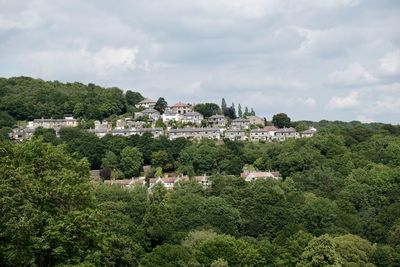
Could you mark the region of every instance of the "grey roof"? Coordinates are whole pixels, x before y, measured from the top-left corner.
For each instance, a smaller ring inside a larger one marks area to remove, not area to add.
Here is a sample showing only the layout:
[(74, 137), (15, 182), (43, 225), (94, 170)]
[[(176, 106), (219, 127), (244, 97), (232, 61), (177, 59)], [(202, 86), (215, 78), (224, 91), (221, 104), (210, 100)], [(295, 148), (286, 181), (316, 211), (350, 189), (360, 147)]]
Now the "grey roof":
[(146, 109), (140, 112), (143, 113), (159, 113), (159, 111), (152, 108), (147, 108), (149, 109)]
[(163, 131), (163, 128), (142, 128), (140, 129), (115, 129), (111, 132), (116, 133), (128, 133), (133, 132), (131, 133), (140, 132), (152, 132)]
[(183, 115), (185, 116), (203, 116), (198, 112), (194, 111), (192, 112), (188, 112)]
[(234, 132), (244, 132), (242, 133), (246, 132), (244, 130), (236, 129), (230, 129), (225, 131), (227, 132), (225, 133)]
[(292, 133), (297, 131), (293, 128), (291, 127), (289, 128), (282, 128), (277, 130), (276, 132), (279, 133)]
[(307, 129), (309, 130), (306, 130), (300, 133), (305, 134), (313, 134), (317, 131), (311, 129)]
[(215, 114), (217, 115), (212, 115), (212, 116), (208, 118), (210, 119), (219, 119), (224, 118), (225, 120), (225, 116), (223, 115)]
[(166, 115), (170, 115), (173, 116), (180, 113), (177, 112), (172, 110), (168, 110), (164, 111), (165, 116)]
[(171, 133), (188, 132), (217, 132), (221, 131), (217, 128), (182, 128), (178, 129), (170, 129), (169, 132)]
[(239, 118), (232, 120), (232, 122), (250, 122), (250, 120), (242, 118)]
[(155, 103), (157, 102), (153, 100), (148, 98), (145, 98), (145, 99), (139, 102), (138, 104), (146, 104), (151, 103)]
[(249, 132), (253, 133), (268, 133), (269, 131), (265, 129), (254, 129)]

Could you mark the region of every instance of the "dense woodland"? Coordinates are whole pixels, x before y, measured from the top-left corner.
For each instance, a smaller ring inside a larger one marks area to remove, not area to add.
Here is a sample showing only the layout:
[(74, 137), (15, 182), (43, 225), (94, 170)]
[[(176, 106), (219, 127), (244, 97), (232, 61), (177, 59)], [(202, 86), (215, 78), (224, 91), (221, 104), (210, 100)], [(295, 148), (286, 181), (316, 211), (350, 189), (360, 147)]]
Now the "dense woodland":
[[(302, 121), (292, 125), (313, 125), (319, 130), (317, 135), (311, 138), (291, 140), (280, 143), (262, 143), (204, 140), (197, 143), (182, 139), (172, 141), (165, 138), (155, 139), (149, 135), (125, 137), (107, 136), (101, 139), (79, 128), (63, 129), (57, 139), (53, 130), (38, 129), (33, 140), (17, 144), (3, 138), (0, 143), (0, 266), (247, 266), (400, 266), (400, 127), (386, 124), (362, 124), (358, 122), (313, 122)], [(153, 176), (155, 169), (193, 175), (210, 174), (212, 181), (212, 188), (204, 189), (194, 181), (183, 182), (170, 191), (156, 185), (151, 192), (140, 186), (127, 189), (89, 180), (89, 169), (110, 169), (121, 178), (143, 174), (142, 165), (154, 166), (147, 177)], [(50, 113), (34, 106), (29, 114), (29, 106), (21, 107), (21, 99), (13, 100), (20, 110), (15, 112), (12, 102), (4, 101), (13, 94), (0, 86), (0, 106), (2, 127), (11, 127), (5, 123), (11, 119), (27, 119)], [(276, 170), (281, 172), (283, 180), (262, 180), (246, 182), (238, 176), (244, 166), (260, 170)], [(57, 91), (73, 104), (57, 105), (50, 101), (48, 107), (55, 105), (60, 115), (71, 111), (70, 107), (83, 105), (78, 92)], [(13, 86), (14, 95), (26, 94), (26, 99), (37, 101), (38, 95), (30, 95), (28, 87), (17, 89)], [(91, 92), (90, 86), (74, 84), (86, 92)], [(117, 100), (105, 96), (107, 105)], [(128, 107), (125, 98), (120, 113)], [(101, 116), (110, 116), (105, 107)], [(56, 90), (50, 86), (48, 92)]]

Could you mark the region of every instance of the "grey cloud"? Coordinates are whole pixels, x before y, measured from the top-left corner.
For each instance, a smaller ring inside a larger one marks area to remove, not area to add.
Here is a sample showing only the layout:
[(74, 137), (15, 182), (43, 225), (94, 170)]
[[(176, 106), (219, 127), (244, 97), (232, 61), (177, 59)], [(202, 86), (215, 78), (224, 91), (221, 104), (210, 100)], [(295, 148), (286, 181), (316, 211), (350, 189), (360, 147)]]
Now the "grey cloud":
[[(107, 86), (117, 86), (128, 89), (136, 89), (153, 98), (164, 95), (170, 103), (181, 100), (190, 102), (213, 101), (219, 103), (223, 96), (228, 101), (255, 108), (258, 114), (270, 118), (275, 112), (286, 112), (295, 119), (311, 119), (374, 120), (399, 123), (400, 112), (398, 102), (387, 100), (398, 97), (400, 79), (396, 62), (397, 54), (400, 49), (400, 29), (394, 25), (400, 25), (400, 5), (398, 1), (348, 0), (301, 0), (297, 1), (281, 0), (252, 0), (156, 1), (140, 0), (134, 1), (122, 0), (117, 3), (103, 0), (67, 1), (33, 0), (23, 2), (4, 0), (0, 3), (0, 76), (29, 75), (46, 79), (69, 81), (93, 82)], [(328, 104), (345, 107), (348, 95), (347, 108), (343, 109), (325, 108)], [(351, 97), (358, 98), (355, 105)]]

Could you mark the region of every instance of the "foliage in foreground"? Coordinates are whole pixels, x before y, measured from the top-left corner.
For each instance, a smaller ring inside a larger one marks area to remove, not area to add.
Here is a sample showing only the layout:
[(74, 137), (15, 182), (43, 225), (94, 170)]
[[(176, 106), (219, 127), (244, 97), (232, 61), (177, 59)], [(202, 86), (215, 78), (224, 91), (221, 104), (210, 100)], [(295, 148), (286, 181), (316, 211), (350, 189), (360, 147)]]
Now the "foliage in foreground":
[[(285, 176), (284, 181), (262, 180), (248, 183), (237, 177), (214, 173), (212, 189), (205, 190), (195, 182), (184, 183), (169, 192), (157, 185), (151, 193), (141, 187), (128, 189), (89, 182), (89, 163), (76, 154), (69, 155), (69, 144), (55, 146), (37, 139), (20, 144), (3, 142), (0, 146), (0, 261), (2, 266), (54, 266), (58, 265), (107, 266), (398, 266), (400, 262), (400, 197), (399, 138), (393, 135), (375, 135), (347, 146), (344, 137), (334, 134), (279, 144), (225, 144), (223, 148), (232, 151), (246, 151), (242, 157), (260, 168), (278, 168)], [(223, 166), (221, 162), (216, 163), (201, 149), (222, 149), (207, 142), (193, 145), (187, 143), (177, 155), (180, 164), (195, 171)], [(142, 149), (126, 149), (122, 142), (120, 151), (115, 144), (108, 148), (117, 150), (108, 160), (115, 163), (115, 155), (127, 156), (126, 166), (130, 166), (128, 158), (141, 157)], [(166, 164), (155, 153), (154, 160)], [(63, 138), (75, 140), (72, 133)], [(136, 166), (127, 171), (138, 171)], [(235, 158), (227, 158), (227, 164)]]

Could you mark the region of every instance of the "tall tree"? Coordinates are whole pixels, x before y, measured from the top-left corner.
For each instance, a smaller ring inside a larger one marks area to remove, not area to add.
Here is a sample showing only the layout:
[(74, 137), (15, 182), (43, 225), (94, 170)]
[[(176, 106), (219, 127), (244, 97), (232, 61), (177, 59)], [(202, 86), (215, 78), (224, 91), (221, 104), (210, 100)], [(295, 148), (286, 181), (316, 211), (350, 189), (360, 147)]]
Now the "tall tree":
[(217, 104), (213, 103), (202, 103), (194, 106), (194, 110), (200, 113), (206, 118), (210, 117), (213, 115), (218, 114), (221, 112), (220, 108)]
[(254, 110), (253, 109), (252, 107), (251, 109), (251, 113), (250, 111), (251, 116), (255, 116), (256, 114)]
[(127, 92), (126, 90), (125, 97), (128, 105), (134, 106), (135, 105), (144, 99), (144, 98), (140, 93), (131, 91), (132, 90), (128, 90)]
[(160, 97), (157, 101), (154, 107), (154, 109), (158, 110), (161, 114), (163, 114), (168, 105), (166, 101), (163, 97)]
[(222, 98), (221, 106), (221, 110), (222, 114), (226, 114), (225, 113), (227, 109), (227, 105), (226, 102), (224, 98)]
[(243, 117), (242, 108), (241, 109), (241, 105), (239, 102), (238, 107), (238, 117), (241, 118)]
[(129, 146), (124, 148), (121, 152), (120, 168), (126, 178), (128, 178), (139, 174), (140, 168), (142, 167), (143, 163), (143, 156), (139, 149), (135, 147), (129, 147)]
[(274, 125), (279, 128), (290, 127), (291, 125), (291, 119), (286, 115), (288, 114), (282, 113), (278, 113), (273, 116), (272, 121), (273, 125)]

